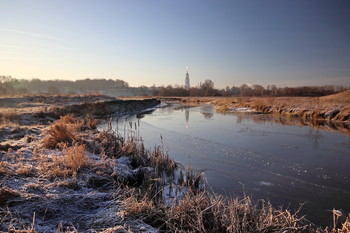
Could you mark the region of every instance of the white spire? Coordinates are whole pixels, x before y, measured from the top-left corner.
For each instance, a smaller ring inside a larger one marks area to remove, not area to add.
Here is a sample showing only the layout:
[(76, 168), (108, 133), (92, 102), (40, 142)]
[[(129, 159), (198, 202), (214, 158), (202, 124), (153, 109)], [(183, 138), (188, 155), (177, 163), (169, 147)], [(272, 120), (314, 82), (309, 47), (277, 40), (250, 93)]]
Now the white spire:
[(188, 70), (188, 64), (186, 67), (186, 72), (185, 85), (185, 89), (188, 90), (190, 89), (190, 84)]

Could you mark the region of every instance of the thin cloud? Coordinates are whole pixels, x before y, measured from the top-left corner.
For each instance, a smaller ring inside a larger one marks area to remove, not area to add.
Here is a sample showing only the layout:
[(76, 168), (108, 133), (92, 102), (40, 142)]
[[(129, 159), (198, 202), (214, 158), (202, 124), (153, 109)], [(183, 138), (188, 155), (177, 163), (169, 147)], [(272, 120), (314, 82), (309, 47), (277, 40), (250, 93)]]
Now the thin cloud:
[(20, 34), (33, 37), (47, 39), (55, 39), (57, 38), (45, 35), (29, 32), (17, 30), (2, 28), (0, 28), (0, 31), (2, 31), (14, 33)]
[(15, 45), (1, 44), (0, 47), (5, 48), (15, 49), (26, 50), (32, 49), (33, 48), (25, 47), (17, 46)]

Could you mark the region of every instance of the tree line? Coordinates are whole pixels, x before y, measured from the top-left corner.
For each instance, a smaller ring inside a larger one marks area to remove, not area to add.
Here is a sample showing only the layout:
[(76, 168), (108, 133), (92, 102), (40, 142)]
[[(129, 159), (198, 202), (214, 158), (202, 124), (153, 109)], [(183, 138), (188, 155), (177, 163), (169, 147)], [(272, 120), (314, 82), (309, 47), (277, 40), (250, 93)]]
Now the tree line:
[(108, 91), (128, 89), (130, 85), (126, 82), (118, 79), (114, 80), (110, 79), (86, 79), (73, 81), (65, 80), (47, 80), (33, 79), (29, 80), (25, 79), (16, 79), (10, 76), (0, 76), (0, 94), (4, 95), (13, 94), (76, 94), (90, 92)]
[(261, 85), (255, 84), (253, 85), (243, 84), (240, 86), (228, 86), (223, 89), (215, 89), (213, 81), (209, 80), (204, 81), (206, 82), (201, 83), (196, 87), (191, 88), (187, 90), (180, 86), (173, 87), (170, 85), (166, 87), (160, 87), (153, 92), (153, 95), (158, 96), (226, 96), (259, 97), (263, 97), (269, 96), (273, 97), (284, 96), (323, 96), (337, 93), (348, 89), (348, 87), (331, 85), (315, 86), (284, 87), (278, 87), (275, 85), (267, 85), (266, 88)]
[(23, 94), (79, 94), (91, 92), (97, 92), (104, 94), (118, 96), (124, 95), (129, 96), (133, 95), (138, 96), (222, 96), (240, 96), (244, 97), (251, 96), (322, 96), (336, 93), (349, 89), (343, 86), (328, 85), (320, 86), (281, 87), (274, 85), (267, 85), (266, 87), (256, 84), (252, 85), (246, 84), (239, 86), (228, 86), (223, 89), (219, 89), (215, 88), (213, 80), (208, 79), (198, 85), (187, 90), (183, 86), (175, 85), (162, 86), (156, 87), (155, 85), (148, 87), (143, 85), (138, 87), (130, 87), (126, 81), (115, 79), (87, 79), (72, 81), (64, 80), (16, 79), (10, 76), (0, 76), (0, 95)]

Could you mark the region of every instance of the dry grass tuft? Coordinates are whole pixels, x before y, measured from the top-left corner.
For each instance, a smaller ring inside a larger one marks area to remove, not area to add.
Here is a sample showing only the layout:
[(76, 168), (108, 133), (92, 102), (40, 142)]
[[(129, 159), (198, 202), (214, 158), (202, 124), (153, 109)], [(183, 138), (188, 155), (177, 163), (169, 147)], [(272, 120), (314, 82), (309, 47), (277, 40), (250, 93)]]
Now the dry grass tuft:
[(151, 168), (152, 166), (155, 170), (156, 174), (161, 175), (162, 172), (164, 172), (168, 175), (172, 175), (177, 167), (177, 166), (176, 162), (166, 153), (161, 149), (163, 148), (159, 146), (149, 153), (150, 162)]
[(79, 172), (85, 167), (95, 166), (88, 156), (84, 145), (75, 144), (71, 146), (63, 146), (62, 155), (51, 155), (51, 157), (43, 155), (39, 157), (38, 162), (38, 172), (40, 176), (50, 178), (63, 177), (67, 177), (71, 176), (76, 177)]
[(97, 128), (98, 121), (95, 119), (94, 119), (92, 115), (88, 114), (84, 120), (84, 125), (89, 129), (93, 130)]
[(66, 177), (71, 176), (73, 175), (73, 171), (67, 168), (64, 164), (62, 156), (54, 155), (51, 157), (43, 155), (42, 155), (38, 161), (38, 174), (42, 177), (52, 179), (59, 177)]
[(11, 156), (7, 156), (7, 161), (0, 161), (0, 175), (3, 176), (11, 176), (15, 175), (24, 176), (35, 176), (36, 174), (36, 167), (31, 164), (25, 163), (25, 161), (22, 157), (18, 157), (15, 155)]
[(62, 152), (63, 153), (65, 166), (72, 170), (75, 175), (82, 168), (91, 165), (91, 162), (88, 156), (84, 145), (72, 145), (74, 146), (64, 148)]
[(348, 215), (344, 223), (343, 223), (341, 228), (337, 230), (339, 231), (337, 232), (345, 233), (345, 232), (349, 233), (350, 231), (350, 214), (348, 214)]
[(88, 102), (85, 102), (85, 104), (87, 112), (84, 119), (84, 124), (88, 129), (92, 129), (93, 130), (97, 128), (98, 121), (95, 119), (94, 118), (95, 108), (93, 104)]
[(44, 138), (42, 142), (43, 146), (47, 148), (57, 148), (61, 146), (63, 145), (61, 144), (67, 144), (71, 145), (75, 142), (79, 141), (78, 131), (79, 132), (80, 132), (83, 126), (83, 124), (75, 119), (73, 115), (69, 114), (62, 117), (58, 120), (51, 124), (45, 131), (46, 136)]
[(123, 140), (111, 130), (107, 130), (109, 131), (103, 131), (98, 134), (94, 142), (94, 151), (97, 153), (106, 155), (108, 157), (114, 157), (112, 158), (119, 157), (121, 154), (121, 145), (123, 142)]
[(164, 211), (165, 213), (164, 205), (156, 205), (156, 202), (147, 195), (143, 195), (134, 189), (130, 189), (129, 191), (123, 194), (123, 205), (124, 207), (122, 212), (120, 212), (121, 216), (126, 217), (124, 216), (129, 216), (140, 219), (145, 222), (154, 226), (159, 227), (164, 225), (165, 217)]
[(143, 143), (133, 138), (130, 138), (126, 140), (128, 141), (123, 142), (121, 146), (121, 150), (123, 154), (131, 158), (132, 163), (132, 167), (136, 168), (139, 167), (145, 167), (149, 165), (149, 158)]

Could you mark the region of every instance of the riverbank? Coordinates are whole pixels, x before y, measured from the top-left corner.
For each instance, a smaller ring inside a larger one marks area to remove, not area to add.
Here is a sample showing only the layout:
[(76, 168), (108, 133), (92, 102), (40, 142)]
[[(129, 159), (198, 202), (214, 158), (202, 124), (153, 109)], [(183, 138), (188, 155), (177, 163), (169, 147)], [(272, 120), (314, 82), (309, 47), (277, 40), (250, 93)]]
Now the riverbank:
[(0, 98), (0, 228), (0, 232), (156, 232), (154, 228), (136, 219), (124, 218), (120, 213), (122, 204), (117, 198), (125, 191), (121, 187), (133, 182), (137, 182), (137, 177), (143, 173), (131, 166), (131, 159), (120, 156), (111, 156), (112, 151), (123, 154), (126, 146), (132, 146), (132, 142), (127, 142), (121, 147), (122, 140), (114, 135), (113, 131), (100, 132), (96, 130), (99, 118), (106, 119), (109, 113), (121, 115), (136, 113), (154, 107), (160, 103), (156, 100), (135, 100), (125, 101), (106, 96), (92, 95), (85, 96), (31, 96), (4, 98)]
[(299, 117), (308, 120), (319, 120), (350, 123), (350, 90), (348, 90), (337, 94), (321, 97), (173, 97), (175, 98), (167, 97), (161, 98), (161, 100), (170, 101), (179, 101), (188, 104), (193, 104), (210, 103), (216, 106), (217, 111), (227, 113), (240, 113), (244, 112), (253, 113), (263, 113), (293, 117)]
[[(96, 131), (96, 117), (106, 113), (123, 114), (128, 112), (144, 110), (159, 102), (153, 99), (143, 102), (122, 102), (122, 107), (112, 106), (115, 100), (108, 100), (108, 104), (97, 104), (80, 102), (72, 104), (59, 104), (60, 96), (56, 102), (54, 96), (51, 101), (58, 104), (52, 106), (44, 101), (38, 103), (37, 112), (30, 108), (26, 109), (15, 106), (14, 114), (3, 118), (3, 125), (1, 129), (0, 159), (0, 231), (11, 232), (153, 232), (161, 231), (172, 232), (294, 232), (315, 232), (316, 228), (288, 210), (274, 209), (269, 203), (262, 201), (255, 204), (247, 197), (243, 199), (229, 199), (207, 192), (202, 185), (201, 174), (194, 173), (190, 168), (179, 170), (177, 164), (164, 151), (161, 146), (151, 150), (146, 150), (137, 134), (137, 124), (130, 126), (130, 133), (123, 139), (110, 127), (105, 131)], [(350, 226), (347, 221), (343, 227), (343, 233)], [(319, 229), (319, 232), (331, 232), (326, 229)], [(99, 98), (98, 103), (105, 100)]]

